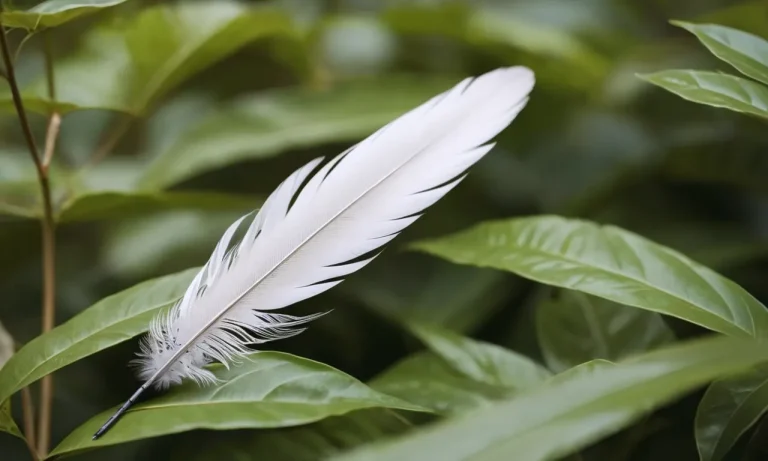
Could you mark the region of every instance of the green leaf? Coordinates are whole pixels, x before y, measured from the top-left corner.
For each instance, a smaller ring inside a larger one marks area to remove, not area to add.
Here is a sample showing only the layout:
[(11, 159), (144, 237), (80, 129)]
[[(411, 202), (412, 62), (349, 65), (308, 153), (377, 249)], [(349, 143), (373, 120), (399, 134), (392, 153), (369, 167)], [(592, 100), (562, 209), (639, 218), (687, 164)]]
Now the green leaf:
[(548, 366), (555, 371), (561, 371), (595, 359), (618, 360), (642, 352), (648, 351), (674, 340), (674, 335), (659, 314), (632, 308), (574, 291), (562, 291), (557, 299), (547, 299), (536, 306), (536, 326), (539, 343)]
[(124, 278), (131, 279), (170, 273), (192, 266), (208, 258), (213, 248), (229, 225), (242, 215), (240, 211), (214, 210), (204, 210), (176, 210), (150, 214), (110, 223), (104, 243), (102, 258), (104, 264), (110, 272)]
[(123, 218), (160, 211), (182, 209), (213, 210), (241, 210), (245, 212), (259, 207), (263, 200), (252, 197), (210, 192), (182, 192), (122, 191), (92, 191), (77, 195), (65, 202), (58, 211), (57, 220), (61, 222), (76, 222), (110, 219)]
[(554, 216), (536, 216), (484, 223), (453, 235), (414, 243), (413, 248), (444, 258), (455, 263), (506, 270), (538, 282), (579, 291), (620, 303), (680, 318), (709, 329), (731, 335), (763, 338), (768, 337), (768, 310), (740, 286), (675, 251), (652, 242), (638, 235), (613, 226), (601, 226), (591, 222)]
[(639, 75), (642, 79), (661, 87), (689, 101), (762, 117), (768, 119), (768, 88), (758, 83), (735, 76), (726, 74), (705, 71), (685, 70), (665, 70), (656, 73)]
[(454, 369), (438, 355), (430, 351), (423, 351), (403, 359), (379, 375), (368, 384), (373, 388), (383, 393), (394, 396), (424, 408), (428, 408), (441, 415), (456, 415), (481, 407), (491, 406), (495, 402), (511, 394), (511, 390), (474, 381)]
[(695, 24), (678, 21), (673, 21), (672, 23), (687, 30), (695, 35), (715, 56), (728, 63), (744, 74), (768, 85), (768, 42), (762, 38), (752, 34), (728, 27), (712, 24)]
[(170, 306), (182, 295), (199, 269), (191, 269), (179, 273), (146, 281), (103, 299), (63, 324), (29, 342), (12, 357), (0, 371), (0, 402), (4, 402), (20, 389), (41, 378), (69, 364), (107, 348), (127, 340), (147, 330), (150, 320), (159, 310)]
[(549, 371), (529, 358), (497, 345), (485, 342), (477, 341), (437, 327), (431, 326), (412, 324), (409, 329), (424, 342), (430, 349), (444, 360), (455, 370), (474, 381), (494, 386), (515, 390), (528, 389), (542, 382), (551, 375)]
[(700, 340), (692, 341), (649, 353), (610, 367), (602, 367), (589, 374), (575, 374), (562, 380), (555, 380), (492, 406), (450, 419), (392, 441), (366, 446), (349, 454), (333, 458), (339, 461), (373, 460), (378, 461), (405, 461), (429, 459), (456, 461), (511, 459), (522, 461), (543, 461), (562, 458), (626, 427), (651, 411), (697, 388), (708, 381), (737, 373), (768, 359), (768, 350), (753, 340), (716, 336)]
[[(52, 109), (64, 113), (80, 109), (106, 109), (142, 115), (163, 95), (193, 75), (223, 59), (247, 44), (260, 38), (292, 33), (291, 23), (284, 13), (273, 7), (250, 7), (239, 2), (224, 0), (216, 1), (182, 2), (170, 5), (165, 4), (145, 9), (130, 19), (121, 18), (90, 31), (84, 39), (83, 48), (74, 55), (57, 63), (55, 76), (57, 95), (56, 102), (49, 100), (46, 81), (42, 78), (23, 90), (27, 110), (48, 114)], [(6, 92), (0, 103), (3, 107), (12, 108), (10, 94)]]
[(45, 28), (55, 27), (88, 14), (96, 12), (104, 8), (119, 5), (127, 0), (47, 0), (26, 11), (9, 11), (3, 12), (0, 18), (6, 27), (13, 27), (22, 28), (32, 31)]
[(119, 423), (98, 440), (92, 441), (92, 435), (117, 408), (106, 411), (94, 417), (71, 433), (51, 452), (51, 456), (102, 446), (197, 429), (225, 429), (290, 427), (317, 421), (330, 416), (342, 415), (354, 410), (379, 407), (419, 411), (423, 409), (387, 395), (377, 392), (355, 379), (329, 366), (306, 359), (279, 352), (260, 352), (251, 355), (249, 360), (228, 370), (220, 365), (211, 366), (215, 374), (223, 383), (206, 387), (189, 382), (156, 399), (141, 404), (128, 411)]
[(266, 459), (273, 461), (317, 461), (361, 445), (403, 433), (414, 426), (395, 411), (382, 409), (358, 410), (342, 416), (330, 417), (316, 423), (299, 427), (268, 431), (255, 431), (246, 435), (238, 434), (228, 437), (229, 434), (218, 434), (213, 446), (205, 445), (202, 451), (197, 447), (184, 449), (178, 460), (207, 461), (218, 459), (245, 461), (262, 461)]
[(404, 359), (374, 379), (370, 385), (376, 389), (443, 414), (459, 414), (479, 407), (491, 405), (496, 401), (517, 392), (537, 386), (550, 377), (550, 372), (528, 358), (496, 345), (471, 339), (434, 326), (415, 324), (409, 324), (410, 330), (431, 349), (418, 353)]
[(450, 264), (444, 261), (415, 254), (400, 252), (369, 266), (354, 277), (339, 286), (339, 290), (360, 301), (377, 313), (407, 326), (416, 323), (427, 323), (462, 332), (470, 331), (480, 325), (501, 306), (502, 302), (515, 287), (509, 276), (500, 272)]
[(698, 407), (695, 422), (696, 441), (701, 461), (718, 461), (723, 459), (727, 453), (744, 433), (758, 421), (768, 408), (768, 367), (761, 366), (743, 375), (716, 381), (708, 388)]
[(166, 187), (203, 173), (245, 160), (269, 158), (291, 149), (310, 147), (325, 143), (354, 141), (365, 137), (402, 114), (449, 87), (456, 81), (443, 78), (413, 76), (370, 81), (366, 80), (341, 85), (327, 90), (312, 90), (304, 88), (294, 88), (270, 91), (239, 100), (230, 107), (212, 115), (180, 137), (168, 150), (160, 154), (148, 168), (141, 182), (141, 187), (152, 188)]
[(5, 432), (23, 439), (24, 437), (15, 422), (11, 414), (11, 401), (10, 400), (0, 403), (0, 431)]

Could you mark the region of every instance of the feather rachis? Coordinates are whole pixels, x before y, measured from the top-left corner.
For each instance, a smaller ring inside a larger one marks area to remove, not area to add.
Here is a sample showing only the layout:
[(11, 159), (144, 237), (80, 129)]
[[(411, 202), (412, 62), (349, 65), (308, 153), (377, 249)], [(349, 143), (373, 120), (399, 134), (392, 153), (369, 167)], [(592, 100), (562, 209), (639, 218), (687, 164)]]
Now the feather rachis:
[(360, 143), (331, 160), (314, 173), (322, 159), (316, 159), (296, 171), (273, 192), (251, 222), (244, 237), (230, 249), (230, 242), (247, 215), (229, 227), (180, 302), (155, 320), (142, 344), (139, 361), (144, 379), (154, 379), (161, 388), (188, 378), (201, 383), (211, 382), (213, 375), (203, 367), (214, 359), (227, 365), (246, 355), (249, 345), (292, 336), (303, 330), (297, 328), (318, 316), (294, 317), (269, 312), (321, 293), (341, 282), (341, 278), (366, 266), (374, 257), (355, 260), (382, 247), (413, 222), (428, 208), (464, 179), (466, 170), (493, 148), (489, 140), (508, 125), (524, 107), (533, 84), (533, 73), (523, 68), (507, 68), (464, 81), (391, 122)]

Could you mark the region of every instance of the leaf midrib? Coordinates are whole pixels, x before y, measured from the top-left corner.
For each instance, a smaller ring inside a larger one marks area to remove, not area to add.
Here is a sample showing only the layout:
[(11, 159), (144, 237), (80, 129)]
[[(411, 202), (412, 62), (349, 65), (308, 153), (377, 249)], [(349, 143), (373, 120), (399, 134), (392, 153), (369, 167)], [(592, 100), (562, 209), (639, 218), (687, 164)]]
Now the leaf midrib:
[[(512, 251), (516, 250), (520, 253), (528, 252), (537, 255), (559, 260), (588, 268), (631, 281), (646, 288), (655, 290), (681, 301), (685, 304), (721, 320), (728, 321), (728, 320), (707, 309), (681, 297), (677, 294), (651, 284), (641, 279), (636, 278), (622, 272), (613, 271), (599, 265), (593, 265), (587, 264), (580, 260), (569, 258), (561, 254), (546, 251), (542, 249), (533, 247), (525, 247), (515, 244), (510, 244)], [(528, 275), (526, 277), (544, 284), (553, 284), (541, 277)], [(745, 333), (754, 338), (754, 332), (751, 332), (732, 322), (727, 322)], [(487, 263), (482, 265), (499, 269), (506, 269), (504, 266)], [(710, 327), (688, 318), (682, 318), (685, 320), (698, 325), (708, 328)], [(652, 310), (635, 304), (630, 304), (623, 301), (617, 301), (636, 307)], [(604, 296), (584, 290), (579, 290), (604, 298)], [(750, 310), (747, 311), (754, 325), (754, 319)]]

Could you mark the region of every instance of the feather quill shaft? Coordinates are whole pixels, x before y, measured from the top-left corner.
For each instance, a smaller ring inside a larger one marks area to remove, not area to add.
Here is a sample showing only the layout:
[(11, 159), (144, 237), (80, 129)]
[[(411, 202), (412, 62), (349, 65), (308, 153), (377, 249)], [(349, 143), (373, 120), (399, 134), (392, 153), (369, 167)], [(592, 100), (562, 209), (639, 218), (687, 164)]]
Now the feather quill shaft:
[(324, 314), (299, 317), (271, 312), (326, 291), (374, 259), (377, 251), (420, 217), (424, 211), (466, 178), (466, 170), (492, 149), (491, 139), (508, 126), (525, 106), (535, 81), (531, 70), (520, 66), (498, 69), (475, 78), (468, 78), (388, 124), (318, 169), (323, 158), (316, 159), (295, 171), (269, 196), (237, 244), (229, 244), (249, 214), (236, 221), (225, 232), (205, 266), (199, 272), (179, 302), (153, 319), (137, 360), (144, 383), (94, 436), (94, 440), (106, 432), (151, 384), (163, 388), (189, 378), (203, 385), (217, 380), (205, 366), (215, 360), (227, 366), (245, 357), (252, 345), (296, 335), (304, 330), (295, 328)]

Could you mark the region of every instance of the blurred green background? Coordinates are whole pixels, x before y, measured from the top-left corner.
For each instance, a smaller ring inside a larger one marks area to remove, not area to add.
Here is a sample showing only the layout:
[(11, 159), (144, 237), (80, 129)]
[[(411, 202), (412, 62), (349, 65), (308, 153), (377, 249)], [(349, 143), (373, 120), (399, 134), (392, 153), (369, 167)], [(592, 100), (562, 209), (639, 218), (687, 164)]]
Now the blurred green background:
[[(730, 2), (723, 0), (404, 0), (266, 1), (263, 21), (264, 35), (198, 67), (192, 62), (185, 74), (155, 93), (136, 87), (137, 77), (124, 74), (124, 58), (112, 48), (110, 29), (134, 26), (146, 42), (134, 44), (133, 66), (155, 66), (152, 55), (174, 37), (183, 41), (228, 2), (207, 0), (210, 15), (190, 20), (190, 30), (168, 32), (161, 16), (135, 21), (144, 9), (171, 2), (131, 0), (50, 30), (60, 100), (82, 101), (84, 106), (123, 107), (134, 115), (95, 109), (73, 111), (65, 115), (56, 160), (55, 197), (65, 210), (59, 227), (57, 323), (61, 323), (105, 296), (146, 279), (202, 264), (228, 223), (255, 206), (291, 171), (315, 156), (336, 154), (395, 117), (465, 77), (503, 66), (524, 64), (536, 71), (537, 84), (528, 106), (466, 180), (390, 246), (379, 259), (335, 289), (290, 309), (292, 314), (334, 309), (300, 336), (265, 346), (322, 361), (365, 381), (421, 346), (399, 325), (414, 320), (436, 323), (543, 360), (532, 311), (551, 292), (513, 275), (462, 266), (401, 250), (412, 239), (447, 234), (486, 219), (535, 214), (560, 214), (616, 224), (683, 252), (729, 277), (763, 300), (768, 297), (766, 194), (768, 190), (768, 140), (761, 122), (730, 112), (690, 103), (638, 79), (635, 74), (670, 68), (725, 69), (689, 33), (668, 23), (670, 19), (719, 23), (768, 37), (768, 1)], [(23, 216), (39, 206), (34, 173), (7, 97), (0, 107), (0, 320), (20, 344), (40, 334), (40, 224)], [(56, 442), (85, 420), (130, 395), (139, 383), (126, 365), (138, 346), (134, 339), (56, 372), (53, 438)], [(693, 396), (662, 412), (662, 435), (641, 442), (631, 460), (697, 460), (690, 419), (697, 400)], [(184, 450), (204, 440), (226, 440), (234, 435), (199, 431), (110, 447), (75, 459), (189, 459)], [(17, 63), (20, 79), (31, 95), (44, 74), (42, 33), (25, 43)], [(27, 459), (22, 442), (0, 433), (2, 460)], [(670, 322), (679, 338), (701, 332), (689, 324)], [(32, 121), (42, 141), (46, 124), (44, 116), (33, 115)], [(201, 193), (181, 200), (163, 198), (168, 191)], [(118, 207), (106, 191), (126, 197)], [(91, 167), (100, 150), (108, 155)], [(63, 206), (81, 195), (89, 200)], [(15, 45), (24, 34), (10, 33)]]

